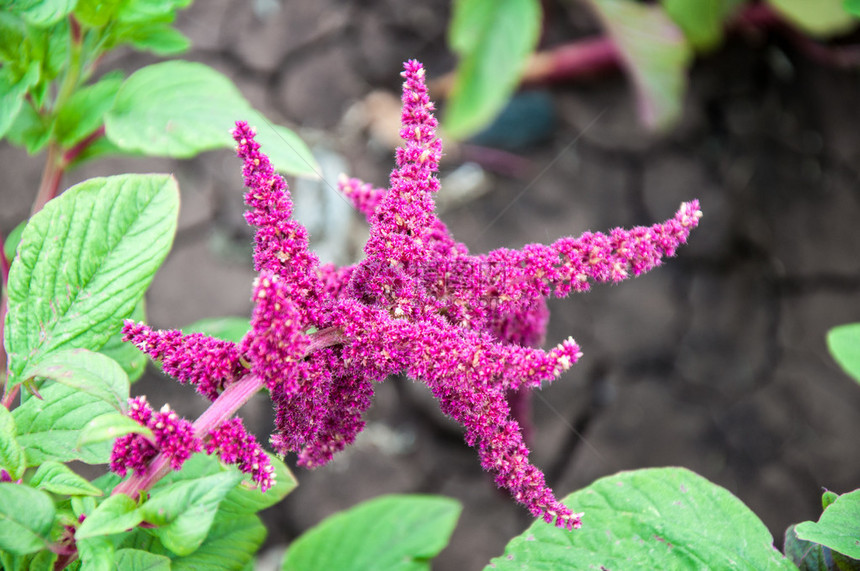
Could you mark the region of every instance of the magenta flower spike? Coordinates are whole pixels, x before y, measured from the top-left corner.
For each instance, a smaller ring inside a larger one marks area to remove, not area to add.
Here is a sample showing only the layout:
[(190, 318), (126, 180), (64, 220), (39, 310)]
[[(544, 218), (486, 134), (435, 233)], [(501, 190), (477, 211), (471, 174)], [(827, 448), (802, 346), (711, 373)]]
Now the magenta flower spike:
[[(339, 183), (340, 190), (370, 222), (371, 230), (363, 261), (343, 269), (323, 264), (309, 251), (307, 230), (291, 218), (292, 204), (286, 182), (276, 174), (247, 123), (237, 122), (233, 134), (244, 168), (248, 222), (256, 227), (255, 268), (261, 273), (254, 287), (251, 329), (239, 345), (194, 334), (154, 331), (141, 324), (125, 323), (125, 337), (162, 364), (166, 373), (191, 384), (214, 402), (204, 417), (225, 419), (188, 438), (188, 426), (176, 422), (172, 412), (153, 413), (144, 402), (133, 401), (129, 414), (156, 434), (155, 443), (133, 434), (117, 440), (111, 467), (119, 473), (146, 471), (149, 464), (182, 464), (181, 448), (218, 453), (224, 462), (236, 464), (264, 489), (270, 488), (272, 471), (260, 447), (232, 415), (243, 401), (230, 396), (266, 387), (275, 408), (275, 431), (269, 441), (279, 454), (297, 452), (299, 464), (309, 467), (323, 465), (352, 441), (365, 425), (361, 417), (372, 401), (373, 384), (400, 372), (428, 386), (446, 414), (464, 426), (466, 443), (476, 448), (483, 468), (493, 473), (496, 483), (537, 517), (568, 529), (579, 528), (582, 516), (558, 501), (538, 468), (530, 464), (520, 425), (513, 419), (506, 395), (554, 381), (582, 356), (572, 338), (547, 351), (533, 347), (543, 342), (548, 315), (545, 298), (589, 290), (592, 283), (614, 283), (653, 269), (685, 242), (701, 216), (697, 200), (683, 204), (673, 218), (661, 224), (558, 239), (551, 245), (530, 244), (519, 250), (500, 249), (477, 257), (455, 240), (434, 212), (433, 193), (440, 188), (436, 173), (442, 150), (421, 64), (413, 60), (405, 63), (401, 136), (406, 144), (398, 150), (387, 190), (344, 177)], [(159, 436), (157, 424), (174, 426), (172, 439)]]

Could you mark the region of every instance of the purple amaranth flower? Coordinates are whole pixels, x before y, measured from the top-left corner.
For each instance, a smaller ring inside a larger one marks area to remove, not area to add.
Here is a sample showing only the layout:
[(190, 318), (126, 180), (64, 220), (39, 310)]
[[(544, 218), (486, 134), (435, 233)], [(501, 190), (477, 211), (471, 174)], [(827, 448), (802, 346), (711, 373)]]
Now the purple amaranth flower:
[(205, 446), (205, 450), (209, 454), (217, 452), (224, 463), (236, 465), (242, 472), (250, 475), (253, 481), (259, 484), (261, 491), (265, 492), (273, 486), (275, 482), (274, 468), (262, 448), (253, 436), (247, 433), (240, 418), (234, 418), (224, 422), (209, 433), (210, 437)]
[[(204, 394), (216, 394), (239, 375), (268, 388), (276, 413), (272, 443), (278, 453), (298, 452), (300, 464), (311, 467), (323, 464), (353, 441), (364, 425), (361, 416), (370, 404), (374, 383), (401, 372), (428, 385), (445, 413), (464, 425), (466, 442), (477, 448), (483, 467), (495, 474), (495, 481), (535, 516), (569, 529), (580, 527), (580, 515), (556, 500), (539, 469), (530, 464), (519, 424), (512, 417), (506, 393), (536, 388), (555, 379), (580, 358), (579, 347), (571, 338), (549, 351), (528, 347), (543, 341), (547, 319), (546, 296), (587, 290), (592, 282), (616, 282), (652, 269), (684, 243), (701, 216), (696, 200), (682, 205), (675, 217), (662, 224), (561, 239), (548, 246), (533, 244), (518, 250), (502, 249), (476, 256), (455, 240), (434, 213), (433, 193), (440, 187), (435, 174), (442, 151), (421, 65), (413, 60), (405, 63), (401, 136), (406, 144), (398, 150), (388, 189), (379, 189), (353, 179), (341, 179), (340, 189), (369, 220), (371, 229), (363, 261), (344, 269), (320, 264), (308, 248), (307, 230), (291, 219), (292, 206), (287, 187), (255, 140), (254, 130), (240, 121), (233, 132), (244, 167), (249, 222), (256, 227), (255, 267), (262, 273), (255, 286), (252, 327), (240, 345), (215, 345), (225, 350), (207, 368), (225, 380), (209, 385)], [(126, 325), (126, 335), (156, 359), (171, 355), (169, 374), (196, 379), (192, 363), (209, 341), (176, 333), (155, 338), (145, 326)], [(213, 434), (232, 434), (234, 424), (227, 424)], [(155, 340), (167, 345), (153, 350)], [(241, 462), (238, 452), (227, 457)]]

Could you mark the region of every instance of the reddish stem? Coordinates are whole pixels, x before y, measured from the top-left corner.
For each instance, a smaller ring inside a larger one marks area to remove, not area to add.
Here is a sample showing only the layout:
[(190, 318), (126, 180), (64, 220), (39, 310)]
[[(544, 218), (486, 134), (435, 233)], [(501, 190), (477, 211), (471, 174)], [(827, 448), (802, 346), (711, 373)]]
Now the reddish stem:
[(39, 188), (37, 195), (31, 210), (31, 217), (41, 210), (47, 202), (56, 196), (57, 192), (64, 170), (61, 159), (61, 148), (56, 143), (52, 142), (48, 148), (48, 153)]
[(562, 45), (549, 50), (540, 51), (532, 55), (522, 78), (523, 84), (548, 83), (581, 79), (590, 79), (608, 72), (616, 71), (621, 65), (620, 55), (613, 41), (607, 37), (596, 37)]
[(72, 162), (88, 147), (94, 142), (105, 135), (105, 127), (103, 125), (79, 142), (73, 147), (64, 153), (62, 157), (62, 166), (64, 170)]

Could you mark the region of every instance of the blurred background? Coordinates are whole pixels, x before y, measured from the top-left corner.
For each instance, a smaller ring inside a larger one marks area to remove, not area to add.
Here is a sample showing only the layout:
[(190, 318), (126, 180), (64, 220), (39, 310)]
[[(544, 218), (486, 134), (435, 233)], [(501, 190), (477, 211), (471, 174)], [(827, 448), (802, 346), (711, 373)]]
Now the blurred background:
[[(860, 485), (856, 436), (860, 431), (860, 387), (840, 371), (827, 352), (824, 335), (833, 326), (860, 320), (860, 117), (858, 72), (823, 63), (782, 34), (754, 30), (727, 36), (721, 47), (694, 61), (678, 121), (658, 134), (642, 125), (628, 75), (609, 71), (578, 81), (538, 82), (519, 92), (493, 127), (465, 144), (448, 144), (441, 169), (440, 215), (455, 236), (474, 252), (554, 240), (562, 236), (664, 221), (686, 200), (699, 198), (704, 219), (677, 257), (646, 276), (552, 302), (547, 346), (573, 335), (584, 351), (583, 359), (555, 383), (534, 394), (532, 457), (560, 498), (616, 471), (656, 466), (685, 466), (732, 491), (765, 521), (779, 546), (789, 523), (818, 518), (823, 487), (842, 494)], [(398, 121), (401, 62), (414, 57), (426, 64), (432, 96), (444, 113), (445, 77), (458, 63), (446, 44), (451, 2), (213, 0), (195, 3), (178, 17), (177, 28), (193, 40), (185, 59), (204, 62), (230, 77), (254, 106), (271, 119), (294, 128), (311, 147), (322, 169), (323, 181), (288, 179), (295, 195), (297, 218), (308, 226), (321, 259), (344, 264), (357, 260), (367, 234), (366, 224), (333, 190), (341, 171), (384, 187), (391, 168)], [(386, 492), (437, 493), (460, 499), (465, 507), (451, 544), (435, 562), (438, 569), (479, 569), (532, 521), (525, 510), (498, 491), (455, 425), (442, 416), (422, 384), (396, 377), (379, 385), (360, 439), (323, 469), (295, 471), (300, 486), (282, 503), (263, 513), (270, 530), (266, 548), (276, 550), (324, 517)], [(243, 221), (241, 166), (230, 151), (220, 149), (191, 159), (106, 159), (87, 164), (65, 176), (64, 188), (89, 177), (130, 172), (173, 172), (183, 193), (180, 226), (174, 248), (146, 296), (149, 323), (159, 328), (179, 328), (205, 317), (250, 314), (252, 230)], [(0, 231), (5, 235), (29, 214), (44, 159), (1, 143)], [(547, 48), (601, 33), (597, 19), (584, 4), (545, 1), (540, 46)], [(205, 403), (152, 367), (132, 389), (157, 407), (166, 402), (190, 418), (201, 413)], [(246, 421), (264, 441), (272, 426), (268, 401), (259, 397), (245, 408)], [(131, 71), (158, 60), (155, 56), (119, 50), (101, 68)]]

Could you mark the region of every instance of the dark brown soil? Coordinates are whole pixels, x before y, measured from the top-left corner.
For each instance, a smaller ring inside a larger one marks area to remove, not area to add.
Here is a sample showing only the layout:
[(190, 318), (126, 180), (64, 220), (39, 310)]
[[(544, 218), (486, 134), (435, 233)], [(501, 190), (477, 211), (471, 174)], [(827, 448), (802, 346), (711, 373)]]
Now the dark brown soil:
[[(533, 458), (561, 497), (619, 469), (683, 465), (732, 491), (763, 519), (779, 543), (788, 524), (818, 517), (822, 487), (841, 493), (860, 485), (856, 436), (860, 431), (860, 387), (841, 372), (828, 355), (824, 336), (830, 327), (860, 320), (860, 118), (857, 74), (814, 65), (790, 49), (762, 38), (757, 44), (738, 39), (695, 65), (682, 123), (667, 136), (651, 136), (638, 126), (628, 83), (620, 76), (551, 89), (556, 122), (544, 142), (516, 151), (532, 164), (519, 179), (490, 174), (489, 192), (441, 215), (456, 236), (476, 252), (552, 240), (564, 235), (660, 221), (671, 216), (681, 201), (699, 197), (705, 218), (678, 256), (647, 276), (551, 303), (550, 345), (574, 335), (586, 355), (577, 366), (535, 396)], [(454, 62), (444, 43), (448, 2), (287, 2), (261, 17), (247, 2), (197, 2), (179, 21), (196, 46), (186, 58), (205, 62), (226, 73), (268, 118), (298, 127), (321, 150), (342, 156), (349, 173), (383, 185), (393, 163), (391, 149), (357, 126), (344, 112), (375, 89), (397, 93), (402, 60), (421, 58), (432, 78), (450, 70)], [(284, 544), (326, 516), (377, 495), (395, 492), (439, 493), (460, 499), (465, 507), (452, 542), (437, 561), (436, 569), (479, 569), (531, 521), (526, 512), (498, 491), (454, 426), (440, 416), (423, 385), (394, 378), (379, 386), (363, 437), (331, 464), (315, 471), (297, 470), (300, 487), (282, 504), (266, 512), (270, 546)], [(250, 313), (250, 230), (243, 225), (239, 164), (226, 149), (190, 161), (114, 160), (91, 164), (67, 177), (68, 184), (99, 174), (168, 170), (178, 175), (184, 199), (180, 231), (173, 251), (147, 297), (150, 322), (159, 327), (179, 327), (206, 316)], [(0, 227), (6, 233), (26, 214), (39, 180), (41, 160), (5, 146), (0, 147), (4, 178)], [(203, 410), (191, 392), (151, 370), (135, 388), (157, 406), (166, 401), (190, 416)], [(593, 24), (584, 12), (555, 8), (547, 38), (555, 42), (587, 32)], [(270, 431), (268, 403), (261, 399), (248, 405), (246, 417), (261, 436)], [(362, 226), (357, 217), (342, 249), (353, 256), (361, 246)], [(152, 58), (126, 54), (104, 64), (133, 70)], [(306, 201), (338, 210), (319, 195), (333, 192), (324, 186)], [(458, 166), (457, 153), (452, 151), (443, 176)]]

